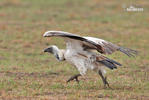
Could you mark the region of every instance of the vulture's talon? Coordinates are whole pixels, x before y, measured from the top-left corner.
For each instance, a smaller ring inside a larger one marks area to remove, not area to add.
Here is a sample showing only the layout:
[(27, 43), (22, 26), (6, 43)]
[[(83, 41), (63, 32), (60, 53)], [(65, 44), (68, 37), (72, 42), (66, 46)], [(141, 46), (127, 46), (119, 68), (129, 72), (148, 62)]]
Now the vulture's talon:
[(68, 83), (73, 80), (75, 79), (78, 84), (79, 82), (78, 77), (82, 75), (78, 74), (76, 75), (75, 75), (68, 79), (67, 82)]

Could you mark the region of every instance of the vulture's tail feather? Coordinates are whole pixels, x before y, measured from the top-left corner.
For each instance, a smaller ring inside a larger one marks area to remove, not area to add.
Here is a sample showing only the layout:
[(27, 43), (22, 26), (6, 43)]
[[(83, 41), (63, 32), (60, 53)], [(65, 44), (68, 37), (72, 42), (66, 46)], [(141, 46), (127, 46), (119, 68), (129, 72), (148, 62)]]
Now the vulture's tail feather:
[(116, 64), (117, 65), (121, 66), (121, 64), (115, 61), (108, 58), (107, 59), (99, 61), (97, 61), (103, 64), (107, 67), (113, 70), (113, 69), (117, 69), (117, 68)]
[(106, 61), (107, 60), (112, 63), (117, 65), (122, 66), (122, 64), (120, 64), (120, 63), (113, 60), (106, 57)]

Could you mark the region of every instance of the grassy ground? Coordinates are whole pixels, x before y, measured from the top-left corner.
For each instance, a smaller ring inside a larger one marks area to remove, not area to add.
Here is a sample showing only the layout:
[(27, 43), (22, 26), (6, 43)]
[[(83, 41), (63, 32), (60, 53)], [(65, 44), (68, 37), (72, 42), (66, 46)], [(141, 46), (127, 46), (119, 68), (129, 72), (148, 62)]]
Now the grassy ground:
[[(149, 2), (146, 0), (139, 1), (139, 0), (119, 0), (80, 0), (0, 0), (0, 99), (42, 99), (49, 99), (54, 100), (58, 99), (62, 100), (64, 99), (73, 100), (82, 99), (86, 100), (107, 99), (114, 100), (118, 99), (123, 100), (149, 100), (149, 44)], [(110, 57), (123, 64), (123, 67), (113, 71), (108, 70), (107, 76), (110, 84), (113, 89), (103, 89), (103, 85), (99, 76), (95, 73), (91, 71), (86, 75), (87, 79), (80, 78), (81, 80), (80, 84), (73, 82), (66, 84), (66, 80), (71, 76), (77, 73), (77, 70), (67, 63), (65, 62), (57, 62), (53, 56), (46, 54), (44, 54), (42, 50), (49, 45), (53, 44), (57, 45), (61, 48), (65, 48), (65, 44), (62, 39), (56, 38), (49, 39), (41, 37), (46, 30), (61, 30), (79, 34), (82, 35), (93, 36), (101, 38), (123, 46), (132, 48), (140, 51), (139, 55), (135, 58), (130, 58), (120, 53), (116, 53), (108, 57)], [(124, 10), (124, 6), (128, 7), (131, 4), (139, 5), (144, 8), (144, 12), (128, 12)]]

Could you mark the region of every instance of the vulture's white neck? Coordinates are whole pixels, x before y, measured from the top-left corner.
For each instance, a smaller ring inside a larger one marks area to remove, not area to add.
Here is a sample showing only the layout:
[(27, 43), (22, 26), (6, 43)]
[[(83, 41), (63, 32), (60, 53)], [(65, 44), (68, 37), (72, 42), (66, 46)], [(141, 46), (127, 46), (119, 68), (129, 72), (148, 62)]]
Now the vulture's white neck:
[(53, 49), (53, 53), (57, 60), (61, 61), (65, 60), (64, 55), (65, 50), (60, 49), (56, 46), (54, 46)]

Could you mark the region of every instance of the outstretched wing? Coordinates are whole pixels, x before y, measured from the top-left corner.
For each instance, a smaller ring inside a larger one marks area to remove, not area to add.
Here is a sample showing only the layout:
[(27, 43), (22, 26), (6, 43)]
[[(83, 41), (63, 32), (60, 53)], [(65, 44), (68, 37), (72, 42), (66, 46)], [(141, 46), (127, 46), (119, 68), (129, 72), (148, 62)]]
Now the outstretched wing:
[(116, 51), (120, 51), (129, 56), (134, 56), (134, 54), (137, 54), (137, 51), (127, 48), (121, 47), (111, 43), (111, 42), (106, 41), (101, 39), (90, 37), (81, 37), (81, 36), (66, 32), (60, 31), (49, 31), (45, 32), (43, 36), (46, 37), (50, 37), (54, 36), (65, 37), (75, 40), (79, 40), (82, 44), (82, 48), (84, 48), (86, 50), (90, 49), (94, 49), (101, 53), (102, 54), (111, 54)]

